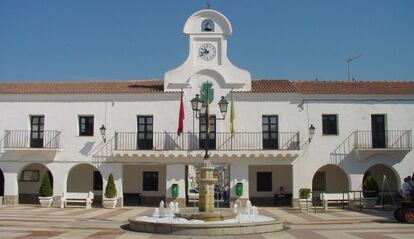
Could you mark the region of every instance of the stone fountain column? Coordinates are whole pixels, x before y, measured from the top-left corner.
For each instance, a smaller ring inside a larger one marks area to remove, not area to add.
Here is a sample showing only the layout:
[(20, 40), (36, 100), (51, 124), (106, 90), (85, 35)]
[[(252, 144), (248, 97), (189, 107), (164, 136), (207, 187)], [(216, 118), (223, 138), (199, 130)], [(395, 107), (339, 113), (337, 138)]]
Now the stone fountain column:
[(214, 187), (217, 180), (214, 176), (214, 168), (211, 163), (211, 161), (207, 158), (206, 158), (203, 163), (203, 167), (200, 168), (200, 176), (198, 180), (199, 190), (199, 212), (214, 212)]

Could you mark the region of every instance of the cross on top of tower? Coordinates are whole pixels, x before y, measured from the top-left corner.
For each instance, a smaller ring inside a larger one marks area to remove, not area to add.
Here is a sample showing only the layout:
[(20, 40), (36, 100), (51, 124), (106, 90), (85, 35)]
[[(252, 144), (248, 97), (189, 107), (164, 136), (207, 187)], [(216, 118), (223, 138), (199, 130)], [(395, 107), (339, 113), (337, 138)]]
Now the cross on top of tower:
[(207, 9), (210, 9), (210, 0), (206, 0)]

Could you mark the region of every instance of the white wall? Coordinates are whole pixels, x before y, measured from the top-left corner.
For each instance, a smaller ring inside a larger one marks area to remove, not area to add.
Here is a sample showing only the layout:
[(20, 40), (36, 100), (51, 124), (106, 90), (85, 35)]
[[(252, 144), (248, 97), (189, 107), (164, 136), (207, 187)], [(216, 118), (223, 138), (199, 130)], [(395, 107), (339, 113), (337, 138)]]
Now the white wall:
[[(281, 185), (283, 187), (285, 193), (292, 193), (292, 166), (288, 165), (253, 165), (249, 167), (249, 189), (251, 197), (273, 197), (275, 193), (279, 193)], [(268, 192), (257, 192), (257, 180), (256, 176), (257, 172), (272, 172), (272, 191)]]
[[(141, 193), (142, 196), (166, 196), (166, 165), (124, 165), (123, 170), (123, 193)], [(143, 171), (154, 171), (158, 172), (159, 179), (158, 184), (158, 191), (143, 191)]]

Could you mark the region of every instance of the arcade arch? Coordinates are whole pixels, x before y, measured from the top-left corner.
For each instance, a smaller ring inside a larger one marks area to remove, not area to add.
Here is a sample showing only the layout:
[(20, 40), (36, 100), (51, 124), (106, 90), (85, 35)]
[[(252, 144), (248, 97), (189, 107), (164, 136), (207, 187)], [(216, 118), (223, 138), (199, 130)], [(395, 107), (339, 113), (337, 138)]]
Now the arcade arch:
[(99, 170), (95, 167), (89, 164), (83, 163), (74, 166), (70, 169), (67, 180), (67, 192), (88, 192), (90, 191), (94, 193), (94, 199), (93, 204), (98, 204), (102, 202), (103, 182), (102, 176)]
[(38, 204), (38, 191), (42, 182), (42, 180), (45, 174), (48, 173), (49, 179), (53, 189), (53, 176), (49, 168), (42, 164), (38, 163), (32, 163), (22, 168), (18, 175), (18, 185), (19, 203), (24, 204)]

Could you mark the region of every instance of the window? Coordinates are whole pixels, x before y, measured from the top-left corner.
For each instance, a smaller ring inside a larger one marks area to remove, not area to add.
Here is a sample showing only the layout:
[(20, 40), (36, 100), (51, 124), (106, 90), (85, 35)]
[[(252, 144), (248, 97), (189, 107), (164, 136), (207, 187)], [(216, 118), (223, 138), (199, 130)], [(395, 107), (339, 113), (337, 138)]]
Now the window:
[(158, 191), (158, 172), (143, 172), (143, 191)]
[(20, 176), (19, 180), (25, 182), (38, 182), (39, 180), (39, 170), (23, 170)]
[(94, 117), (92, 116), (79, 116), (79, 136), (93, 136), (94, 130)]
[(138, 130), (137, 137), (137, 149), (152, 149), (153, 147), (153, 117), (151, 116), (137, 116), (137, 126)]
[(101, 173), (98, 171), (94, 171), (93, 178), (93, 190), (98, 191), (102, 190), (103, 186), (102, 177)]
[(272, 172), (257, 172), (257, 192), (271, 192), (272, 190)]
[[(216, 116), (214, 115), (210, 115), (209, 126), (210, 124), (210, 131), (208, 144), (208, 148), (211, 149), (216, 149)], [(199, 146), (200, 148), (204, 148), (206, 143), (206, 137), (208, 129), (207, 128), (207, 117), (204, 116), (200, 118), (199, 123), (200, 124), (199, 127), (200, 131)]]
[(262, 129), (263, 145), (263, 149), (277, 149), (279, 148), (278, 141), (278, 116), (267, 115), (263, 115), (265, 116), (262, 116)]
[(338, 134), (337, 125), (337, 115), (322, 115), (322, 131), (323, 135), (336, 135)]

